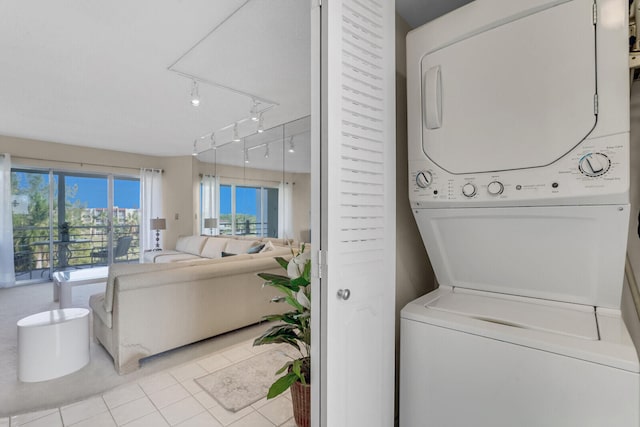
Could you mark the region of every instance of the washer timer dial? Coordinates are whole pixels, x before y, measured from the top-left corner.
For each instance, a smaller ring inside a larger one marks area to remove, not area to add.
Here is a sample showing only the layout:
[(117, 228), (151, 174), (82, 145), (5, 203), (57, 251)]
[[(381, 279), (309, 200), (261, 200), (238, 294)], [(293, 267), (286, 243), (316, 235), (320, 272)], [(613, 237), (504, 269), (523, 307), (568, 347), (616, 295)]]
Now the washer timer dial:
[(582, 157), (579, 161), (579, 168), (582, 173), (587, 176), (591, 177), (595, 177), (603, 175), (609, 170), (611, 166), (611, 162), (609, 158), (604, 154), (600, 153), (588, 153)]

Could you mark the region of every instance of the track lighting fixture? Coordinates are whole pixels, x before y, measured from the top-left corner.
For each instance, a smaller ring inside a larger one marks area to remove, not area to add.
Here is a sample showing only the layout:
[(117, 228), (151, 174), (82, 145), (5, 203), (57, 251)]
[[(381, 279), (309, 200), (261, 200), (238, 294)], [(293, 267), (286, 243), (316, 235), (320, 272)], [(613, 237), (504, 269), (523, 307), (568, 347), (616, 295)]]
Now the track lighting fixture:
[(191, 92), (191, 102), (192, 106), (197, 107), (200, 105), (200, 98), (198, 88), (198, 84), (196, 80), (193, 80)]
[(295, 147), (293, 141), (293, 136), (290, 137), (288, 152), (291, 153), (295, 153)]
[(264, 156), (265, 159), (268, 159), (270, 155), (269, 146), (267, 143)]
[(241, 140), (238, 133), (238, 126), (237, 121), (234, 125), (233, 130), (233, 140), (234, 142), (238, 142)]
[(257, 132), (259, 133), (263, 133), (264, 131), (264, 124), (263, 113), (261, 113), (259, 114)]
[(246, 164), (250, 163), (249, 156), (249, 151), (250, 150), (246, 149), (244, 151), (244, 163)]
[(194, 140), (193, 146), (193, 150), (192, 155), (195, 156), (193, 157), (198, 156), (197, 147), (197, 140)]
[(252, 106), (250, 110), (250, 119), (253, 121), (259, 121), (258, 110), (257, 102), (255, 98), (253, 98), (252, 101)]
[(216, 149), (216, 143), (215, 132), (212, 132), (211, 136), (210, 137), (210, 148), (212, 149)]

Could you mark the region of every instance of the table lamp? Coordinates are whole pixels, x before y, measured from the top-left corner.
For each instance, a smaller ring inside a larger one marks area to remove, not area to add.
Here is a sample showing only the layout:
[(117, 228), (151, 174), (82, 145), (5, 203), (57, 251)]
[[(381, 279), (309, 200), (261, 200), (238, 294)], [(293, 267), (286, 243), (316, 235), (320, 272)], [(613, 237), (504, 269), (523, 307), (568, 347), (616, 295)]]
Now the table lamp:
[(155, 230), (156, 234), (156, 245), (154, 249), (152, 250), (157, 251), (161, 250), (159, 243), (159, 234), (160, 236), (159, 230), (165, 230), (166, 228), (166, 219), (162, 218), (157, 218), (153, 219), (153, 217), (150, 221), (150, 226), (151, 230)]
[(210, 234), (213, 235), (213, 228), (217, 228), (218, 222), (217, 218), (205, 218), (204, 221), (204, 227), (210, 229)]

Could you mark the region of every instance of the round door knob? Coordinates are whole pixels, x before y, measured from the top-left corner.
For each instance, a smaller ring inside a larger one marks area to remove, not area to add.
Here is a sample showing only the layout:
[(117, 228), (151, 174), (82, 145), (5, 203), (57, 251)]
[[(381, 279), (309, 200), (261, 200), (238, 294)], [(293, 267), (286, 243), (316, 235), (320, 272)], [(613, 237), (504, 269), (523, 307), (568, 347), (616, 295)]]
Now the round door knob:
[(421, 188), (427, 188), (432, 183), (433, 179), (431, 172), (427, 171), (421, 171), (417, 173), (416, 178), (416, 184)]
[(338, 289), (337, 296), (338, 298), (344, 300), (348, 300), (350, 296), (350, 290), (348, 289), (340, 289), (339, 291)]
[(463, 195), (470, 198), (476, 195), (476, 189), (475, 185), (471, 183), (467, 183), (462, 187), (462, 191)]
[(494, 182), (489, 183), (487, 189), (488, 193), (492, 195), (499, 195), (503, 193), (504, 189), (504, 187), (502, 183), (497, 181), (492, 181)]
[(605, 154), (599, 153), (588, 153), (580, 159), (579, 164), (579, 170), (585, 175), (591, 177), (595, 177), (600, 176), (604, 174), (610, 169), (611, 165), (610, 159)]

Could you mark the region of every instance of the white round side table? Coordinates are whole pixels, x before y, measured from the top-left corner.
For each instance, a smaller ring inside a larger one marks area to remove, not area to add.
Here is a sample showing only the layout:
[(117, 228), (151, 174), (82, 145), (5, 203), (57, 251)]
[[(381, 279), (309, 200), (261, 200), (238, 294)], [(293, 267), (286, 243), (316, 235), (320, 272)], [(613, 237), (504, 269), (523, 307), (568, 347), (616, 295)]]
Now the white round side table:
[(69, 374), (82, 368), (90, 362), (89, 343), (89, 310), (82, 308), (67, 308), (38, 313), (21, 319), (17, 322), (18, 334), (18, 380), (24, 382), (33, 382), (49, 380)]

